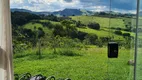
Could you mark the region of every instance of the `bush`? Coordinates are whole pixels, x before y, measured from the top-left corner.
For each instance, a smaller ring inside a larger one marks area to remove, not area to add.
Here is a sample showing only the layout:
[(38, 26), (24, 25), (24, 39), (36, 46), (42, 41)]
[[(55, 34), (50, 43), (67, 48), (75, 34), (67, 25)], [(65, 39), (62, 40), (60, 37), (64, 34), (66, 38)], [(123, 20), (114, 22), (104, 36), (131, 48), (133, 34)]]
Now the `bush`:
[(45, 35), (45, 33), (42, 28), (38, 28), (38, 38), (44, 37)]
[(21, 33), (27, 38), (33, 38), (35, 36), (34, 32), (30, 29), (21, 29)]
[(111, 38), (109, 37), (100, 37), (100, 40), (103, 42), (107, 42), (111, 40)]
[(122, 29), (118, 27), (118, 28), (115, 29), (117, 30), (122, 30)]
[(62, 25), (56, 24), (54, 27), (54, 28), (53, 32), (54, 36), (60, 35), (62, 37), (66, 35), (66, 31), (64, 29)]
[(98, 42), (95, 44), (99, 47), (103, 47), (103, 43), (104, 44), (101, 39), (99, 39), (95, 42)]
[(114, 27), (110, 27), (110, 29), (117, 29)]
[(89, 22), (88, 27), (93, 29), (100, 30), (100, 27), (99, 23), (90, 23)]
[(58, 21), (58, 17), (53, 15), (54, 14), (51, 14), (45, 17), (43, 18), (53, 21)]
[(86, 35), (87, 35), (87, 33), (79, 31), (78, 34), (78, 39), (83, 40), (84, 40)]
[(85, 39), (89, 40), (89, 41), (91, 44), (95, 44), (96, 40), (97, 42), (98, 36), (94, 34), (89, 34), (85, 36)]
[(71, 37), (72, 38), (77, 38), (77, 36), (78, 32), (76, 27), (72, 25), (69, 25), (68, 27), (67, 25), (65, 31), (67, 32), (67, 36)]
[(74, 51), (68, 49), (64, 49), (65, 50), (61, 50), (59, 53), (60, 55), (67, 56), (82, 56)]
[(54, 25), (50, 22), (43, 22), (41, 23), (44, 27), (48, 27), (50, 29), (54, 28)]
[(64, 20), (62, 21), (61, 22), (62, 25), (67, 27), (69, 25), (74, 23), (70, 20)]
[(114, 33), (118, 35), (122, 35), (122, 32), (119, 30), (115, 31)]
[(130, 33), (123, 33), (123, 37), (130, 37)]
[(81, 28), (85, 28), (86, 26), (86, 25), (81, 23), (81, 21), (77, 21), (76, 24), (77, 27)]
[[(138, 32), (142, 32), (142, 28), (138, 28)], [(135, 32), (136, 32), (136, 28), (133, 28), (132, 31)]]

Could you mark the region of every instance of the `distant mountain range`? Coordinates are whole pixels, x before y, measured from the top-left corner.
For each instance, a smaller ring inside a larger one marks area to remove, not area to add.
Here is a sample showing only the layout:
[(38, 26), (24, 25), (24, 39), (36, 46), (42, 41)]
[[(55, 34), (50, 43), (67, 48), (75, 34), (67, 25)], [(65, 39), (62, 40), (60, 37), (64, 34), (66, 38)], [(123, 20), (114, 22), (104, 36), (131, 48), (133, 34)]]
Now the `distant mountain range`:
[(52, 14), (57, 15), (66, 16), (79, 15), (91, 15), (95, 12), (88, 11), (86, 10), (76, 9), (63, 9), (65, 10), (53, 12)]
[(11, 9), (11, 12), (19, 11), (20, 12), (27, 12), (39, 15), (43, 14), (46, 15), (52, 14), (58, 16), (66, 16), (79, 15), (90, 15), (94, 14), (94, 12), (85, 10), (77, 9), (65, 9), (60, 11), (50, 12), (36, 12), (24, 9)]
[[(74, 16), (79, 15), (92, 15), (96, 13), (98, 12), (95, 12), (81, 9), (65, 9), (60, 11), (50, 12), (42, 11), (44, 12), (36, 12), (29, 10), (25, 9), (21, 9), (13, 8), (15, 9), (11, 9), (11, 12), (19, 11), (20, 12), (26, 12), (35, 14), (40, 15), (48, 15), (52, 14), (58, 16), (71, 16), (76, 15)], [(122, 14), (124, 13), (113, 12), (112, 10), (111, 14)], [(140, 13), (140, 16), (142, 16), (142, 10)], [(105, 13), (109, 13), (109, 11), (105, 11)], [(132, 13), (127, 13), (130, 14)]]
[(52, 14), (49, 12), (36, 12), (25, 9), (19, 9), (15, 8), (10, 10), (12, 11), (10, 12), (16, 12), (14, 11), (22, 12), (26, 12), (35, 14), (40, 15), (42, 14), (47, 15)]

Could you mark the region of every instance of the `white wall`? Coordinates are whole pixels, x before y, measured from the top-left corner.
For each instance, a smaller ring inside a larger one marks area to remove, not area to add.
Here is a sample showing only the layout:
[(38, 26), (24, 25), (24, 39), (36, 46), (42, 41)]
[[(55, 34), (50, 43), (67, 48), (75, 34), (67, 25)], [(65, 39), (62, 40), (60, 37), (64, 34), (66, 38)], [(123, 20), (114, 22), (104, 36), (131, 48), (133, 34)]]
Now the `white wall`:
[(1, 46), (0, 51), (0, 80), (13, 80), (13, 75), (12, 60), (12, 40), (11, 25), (11, 20), (10, 9), (9, 0), (0, 0), (0, 48)]

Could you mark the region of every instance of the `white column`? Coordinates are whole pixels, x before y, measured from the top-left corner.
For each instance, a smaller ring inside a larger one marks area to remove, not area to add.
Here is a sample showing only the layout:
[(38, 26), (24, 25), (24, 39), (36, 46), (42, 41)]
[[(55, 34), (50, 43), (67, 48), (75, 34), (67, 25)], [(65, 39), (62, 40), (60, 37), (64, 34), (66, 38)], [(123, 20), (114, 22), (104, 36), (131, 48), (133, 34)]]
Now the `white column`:
[(10, 3), (9, 5), (10, 1), (8, 0), (0, 0), (0, 80), (13, 80), (13, 75), (12, 60), (12, 53), (13, 55), (12, 50), (12, 37), (11, 22), (10, 7)]

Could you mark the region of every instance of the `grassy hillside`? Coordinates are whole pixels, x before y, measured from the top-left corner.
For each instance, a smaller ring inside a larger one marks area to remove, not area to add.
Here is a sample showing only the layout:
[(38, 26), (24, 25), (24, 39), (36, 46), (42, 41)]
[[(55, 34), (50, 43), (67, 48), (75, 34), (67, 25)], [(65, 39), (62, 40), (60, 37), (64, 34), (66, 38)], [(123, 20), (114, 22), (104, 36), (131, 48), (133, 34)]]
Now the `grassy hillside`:
[[(125, 23), (124, 25), (123, 19), (117, 18), (111, 18), (113, 19), (101, 17), (91, 16), (72, 16), (70, 17), (74, 20), (80, 21), (85, 24), (87, 25), (88, 23), (95, 22), (99, 23), (102, 28), (105, 27), (109, 28), (112, 27), (116, 27), (114, 28), (120, 27), (121, 28), (125, 28)], [(110, 23), (110, 24), (109, 25), (109, 23)]]
[[(123, 19), (119, 19), (115, 18), (110, 20), (109, 18), (100, 17), (92, 16), (73, 16), (70, 18), (74, 19), (72, 20), (81, 21), (81, 23), (86, 24), (86, 25), (92, 22), (96, 22), (100, 24), (101, 28), (101, 30), (97, 30), (86, 27), (87, 28), (78, 28), (78, 30), (83, 32), (96, 34), (98, 37), (102, 37), (113, 36), (115, 40), (122, 40), (124, 39), (123, 36), (118, 35), (114, 34), (114, 31), (116, 30), (112, 29), (108, 29), (113, 27), (116, 28), (125, 28), (125, 25)], [(23, 26), (26, 28), (31, 29), (33, 30), (36, 25), (36, 28), (40, 27), (44, 29), (43, 30), (47, 33), (51, 33), (53, 31), (48, 29), (48, 28), (43, 27), (43, 25), (39, 23), (34, 23), (34, 24), (31, 22)], [(129, 32), (121, 30), (123, 34), (124, 33), (129, 33), (132, 35), (130, 36), (135, 36), (135, 33), (131, 32)], [(61, 24), (60, 22), (49, 21), (52, 23), (53, 24)], [(41, 22), (50, 22), (48, 21), (50, 20), (38, 20)], [(129, 19), (126, 19), (127, 22), (126, 23), (130, 21)], [(111, 21), (109, 26), (109, 20)]]
[[(23, 27), (27, 29), (32, 29), (30, 30), (34, 31), (34, 27), (36, 27), (36, 29), (41, 28), (43, 28), (43, 31), (47, 34), (51, 34), (52, 32), (53, 31), (49, 29), (45, 27), (44, 28), (42, 24), (38, 23), (28, 22), (30, 23), (25, 24)], [(48, 20), (39, 20), (42, 22), (48, 22)]]
[(121, 36), (114, 34), (112, 31), (106, 30), (101, 29), (103, 30), (96, 30), (88, 28), (84, 29), (85, 28), (78, 28), (78, 30), (84, 32), (88, 33), (95, 34), (100, 37), (112, 37), (113, 35), (115, 41), (116, 40), (122, 40), (125, 39)]
[[(133, 48), (125, 48), (125, 46), (123, 46), (119, 47), (119, 57), (117, 58), (109, 59), (107, 56), (107, 47), (106, 42), (102, 42), (100, 41), (103, 46), (98, 46), (99, 42), (96, 42), (96, 38), (94, 39), (94, 35), (86, 39), (82, 40), (68, 36), (53, 36), (54, 34), (53, 33), (55, 29), (57, 32), (57, 34), (61, 32), (62, 33), (64, 32), (69, 33), (69, 31), (73, 30), (75, 31), (71, 33), (79, 32), (79, 31), (83, 33), (84, 32), (88, 34), (96, 34), (98, 38), (103, 37), (114, 37), (114, 40), (123, 40), (124, 44), (122, 45), (129, 45), (123, 35), (119, 35), (113, 34), (117, 27), (118, 28), (125, 29), (125, 24), (130, 21), (125, 22), (123, 18), (112, 18), (111, 21), (109, 18), (92, 16), (71, 16), (72, 19), (76, 21), (81, 21), (81, 23), (86, 25), (83, 27), (77, 27), (75, 23), (73, 26), (69, 24), (62, 25), (64, 24), (60, 23), (63, 21), (55, 21), (40, 19), (33, 21), (35, 20), (33, 20), (22, 26), (23, 28), (30, 29), (35, 32), (34, 28), (39, 29), (37, 28), (42, 28), (45, 33), (45, 35), (40, 39), (39, 39), (37, 43), (32, 42), (28, 42), (30, 43), (27, 48), (14, 54), (14, 72), (19, 74), (23, 74), (24, 73), (29, 72), (34, 75), (38, 74), (42, 74), (46, 76), (50, 76), (53, 75), (58, 78), (70, 78), (73, 80), (126, 80), (132, 80), (133, 74), (133, 67), (132, 65), (128, 65), (127, 62), (131, 59), (133, 59)], [(96, 22), (100, 24), (100, 30), (90, 29), (87, 25), (92, 22)], [(54, 25), (59, 24), (62, 26), (52, 26), (55, 28), (49, 28), (49, 24), (48, 26), (44, 26), (43, 23), (47, 23), (50, 22)], [(134, 37), (135, 33), (127, 31), (121, 30), (123, 34), (124, 33), (130, 33), (132, 37), (133, 35)], [(94, 41), (95, 43), (96, 44), (85, 44), (85, 42), (88, 43), (89, 39), (90, 40)], [(24, 47), (20, 45), (19, 47), (23, 48)], [(33, 48), (33, 44), (37, 46), (34, 46)], [(41, 53), (40, 57), (39, 53)], [(73, 34), (75, 37), (76, 35)], [(69, 21), (71, 21), (70, 18)], [(109, 23), (110, 20), (110, 24)]]

